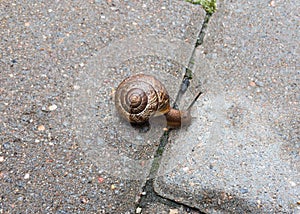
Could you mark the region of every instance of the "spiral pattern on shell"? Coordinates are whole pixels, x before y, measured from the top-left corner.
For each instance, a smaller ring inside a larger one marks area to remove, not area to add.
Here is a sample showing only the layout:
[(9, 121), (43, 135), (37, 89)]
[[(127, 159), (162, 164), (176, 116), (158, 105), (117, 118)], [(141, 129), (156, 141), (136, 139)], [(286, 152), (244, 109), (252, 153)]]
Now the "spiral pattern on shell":
[(115, 96), (115, 104), (116, 108), (120, 115), (128, 121), (132, 123), (143, 123), (149, 120), (153, 116), (162, 115), (170, 111), (170, 107), (169, 96), (165, 88), (161, 82), (154, 77), (150, 75), (142, 74), (136, 74), (138, 75), (131, 76), (122, 81), (119, 85), (116, 91)]

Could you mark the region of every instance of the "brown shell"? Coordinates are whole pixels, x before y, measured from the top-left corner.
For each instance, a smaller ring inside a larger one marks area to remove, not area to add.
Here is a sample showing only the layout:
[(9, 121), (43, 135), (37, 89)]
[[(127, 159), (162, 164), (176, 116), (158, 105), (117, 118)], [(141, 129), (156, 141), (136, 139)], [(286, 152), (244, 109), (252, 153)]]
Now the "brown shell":
[(169, 96), (166, 89), (160, 81), (153, 76), (144, 74), (138, 74), (129, 77), (122, 81), (119, 85), (116, 91), (115, 96), (115, 104), (116, 108), (120, 115), (128, 121), (132, 123), (143, 123), (149, 120), (153, 116), (162, 115), (170, 111), (170, 105)]

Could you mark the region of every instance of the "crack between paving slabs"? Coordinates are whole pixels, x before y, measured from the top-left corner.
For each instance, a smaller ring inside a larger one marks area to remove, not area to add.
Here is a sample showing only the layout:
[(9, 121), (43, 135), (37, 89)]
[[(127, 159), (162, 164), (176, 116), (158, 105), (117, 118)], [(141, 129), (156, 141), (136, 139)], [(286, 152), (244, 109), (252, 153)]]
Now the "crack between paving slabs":
[(201, 45), (203, 44), (205, 33), (206, 35), (206, 29), (210, 18), (212, 14), (207, 13), (204, 19), (204, 21), (202, 25), (202, 27), (199, 34), (198, 35), (193, 51), (189, 60), (188, 65), (185, 69), (185, 73), (178, 92), (174, 103), (173, 106), (173, 108), (178, 109), (178, 102), (179, 104), (182, 97), (187, 90), (190, 84), (190, 82), (192, 79), (192, 71), (194, 67), (195, 57), (196, 48)]
[[(172, 129), (168, 129), (170, 130), (164, 132), (160, 139), (160, 143), (156, 151), (152, 165), (146, 182), (144, 186), (142, 191), (145, 195), (142, 194), (137, 204), (136, 208), (143, 208), (147, 207), (147, 205), (151, 203), (158, 202), (174, 208), (178, 208), (182, 206), (184, 207), (186, 211), (192, 211), (202, 213), (201, 211), (195, 208), (186, 205), (167, 198), (157, 194), (154, 189), (154, 179), (156, 175), (159, 168), (164, 150), (169, 138), (169, 134)], [(172, 108), (178, 108), (178, 104), (188, 88), (192, 79), (192, 70), (194, 66), (195, 54), (196, 48), (202, 44), (205, 36), (207, 26), (209, 21), (212, 14), (208, 13), (207, 12), (199, 34), (198, 35), (193, 51), (189, 60), (188, 66), (185, 69), (185, 73), (174, 103)]]

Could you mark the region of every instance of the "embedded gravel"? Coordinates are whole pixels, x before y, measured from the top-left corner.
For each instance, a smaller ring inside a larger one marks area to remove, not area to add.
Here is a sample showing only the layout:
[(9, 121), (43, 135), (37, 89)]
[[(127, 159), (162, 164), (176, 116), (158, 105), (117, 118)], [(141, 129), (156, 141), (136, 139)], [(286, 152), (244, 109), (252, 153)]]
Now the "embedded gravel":
[(300, 178), (299, 109), (300, 93), (299, 86), (300, 82), (299, 65), (299, 1), (251, 1), (225, 2), (221, 1), (217, 12), (213, 15), (208, 25), (207, 33), (202, 46), (197, 49), (193, 84), (192, 88), (196, 88), (200, 84), (205, 93), (198, 101), (193, 111), (194, 121), (190, 127), (176, 132), (172, 132), (155, 184), (155, 190), (161, 195), (197, 208), (204, 212), (213, 213), (300, 213)]
[[(175, 40), (173, 49), (179, 41), (193, 45), (201, 26), (203, 13), (199, 13), (199, 7), (179, 1), (166, 2), (148, 1), (104, 1), (100, 0), (80, 1), (5, 1), (0, 2), (0, 75), (0, 196), (0, 213), (135, 213), (135, 207), (140, 195), (143, 179), (133, 179), (119, 176), (99, 165), (90, 156), (81, 140), (82, 133), (78, 121), (78, 107), (73, 103), (80, 91), (80, 87), (77, 83), (92, 69), (90, 63), (95, 61), (93, 57), (99, 58), (102, 48), (112, 46), (117, 47), (118, 42), (130, 38), (138, 38), (145, 42), (149, 36), (166, 41)], [(113, 60), (105, 62), (107, 64), (122, 60), (116, 55)], [(188, 58), (192, 49), (180, 53)]]

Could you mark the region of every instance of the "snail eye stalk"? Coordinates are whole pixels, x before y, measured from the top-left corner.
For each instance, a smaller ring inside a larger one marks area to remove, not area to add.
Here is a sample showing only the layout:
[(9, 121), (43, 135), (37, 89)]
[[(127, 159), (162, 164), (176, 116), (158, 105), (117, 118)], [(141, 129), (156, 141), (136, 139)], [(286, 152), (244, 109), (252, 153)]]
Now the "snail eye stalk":
[(187, 111), (190, 111), (193, 106), (197, 100), (200, 96), (200, 95), (204, 93), (201, 91), (199, 92), (198, 93), (193, 100), (187, 109)]

